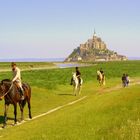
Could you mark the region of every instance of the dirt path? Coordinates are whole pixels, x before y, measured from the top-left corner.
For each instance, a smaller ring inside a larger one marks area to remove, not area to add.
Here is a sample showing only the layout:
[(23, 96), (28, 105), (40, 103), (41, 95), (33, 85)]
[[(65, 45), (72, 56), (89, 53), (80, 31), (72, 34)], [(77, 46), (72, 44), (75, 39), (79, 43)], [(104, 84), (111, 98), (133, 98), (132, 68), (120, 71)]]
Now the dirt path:
[[(7, 124), (8, 129), (9, 127), (20, 125), (29, 121), (34, 120), (47, 115), (57, 111), (68, 106), (70, 106), (79, 102), (85, 99), (86, 98), (88, 97), (86, 96), (84, 96), (78, 99), (73, 101), (61, 106), (59, 106), (46, 112), (39, 115), (35, 116), (31, 119), (27, 118), (23, 121), (19, 123), (18, 123), (15, 125), (13, 123), (11, 124)], [(0, 129), (1, 130), (3, 130), (2, 126)], [(1, 135), (0, 137), (2, 137)]]
[[(120, 85), (116, 85), (115, 87), (108, 88), (107, 90), (104, 86), (103, 88), (99, 90), (99, 93), (105, 92), (109, 92), (118, 90), (124, 88), (124, 86), (123, 88), (121, 84), (118, 84)], [(139, 85), (140, 83), (140, 79), (136, 80), (131, 80), (131, 83), (130, 81), (128, 88), (130, 86)], [(127, 87), (126, 86), (126, 88), (127, 88)]]

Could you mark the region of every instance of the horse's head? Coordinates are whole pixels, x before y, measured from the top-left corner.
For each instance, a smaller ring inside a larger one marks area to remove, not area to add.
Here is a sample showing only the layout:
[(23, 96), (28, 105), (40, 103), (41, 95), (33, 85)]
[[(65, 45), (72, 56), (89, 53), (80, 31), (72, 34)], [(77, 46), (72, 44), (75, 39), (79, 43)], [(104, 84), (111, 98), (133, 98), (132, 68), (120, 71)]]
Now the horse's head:
[(73, 71), (72, 74), (73, 79), (77, 78), (76, 75), (75, 71), (74, 73)]
[(99, 71), (97, 71), (97, 75), (101, 75), (101, 72)]
[(10, 79), (5, 79), (1, 81), (1, 84), (6, 86), (7, 87), (11, 86), (12, 83)]
[(1, 98), (4, 94), (9, 88), (11, 84), (11, 80), (7, 79), (5, 79), (1, 81), (0, 84), (0, 96)]
[(0, 97), (2, 97), (3, 96), (6, 89), (5, 85), (1, 82), (0, 83)]

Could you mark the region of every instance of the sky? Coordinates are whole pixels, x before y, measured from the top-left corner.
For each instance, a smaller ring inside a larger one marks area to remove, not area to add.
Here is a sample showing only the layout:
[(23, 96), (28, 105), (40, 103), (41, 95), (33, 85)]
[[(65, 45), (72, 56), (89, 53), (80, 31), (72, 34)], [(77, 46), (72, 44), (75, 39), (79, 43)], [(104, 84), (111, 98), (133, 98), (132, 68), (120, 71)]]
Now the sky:
[(0, 59), (19, 58), (64, 58), (68, 56), (79, 44), (84, 43), (90, 38), (92, 38), (95, 28), (97, 36), (101, 37), (102, 39), (110, 50), (113, 50), (128, 57), (140, 57), (140, 7), (140, 0), (0, 0)]

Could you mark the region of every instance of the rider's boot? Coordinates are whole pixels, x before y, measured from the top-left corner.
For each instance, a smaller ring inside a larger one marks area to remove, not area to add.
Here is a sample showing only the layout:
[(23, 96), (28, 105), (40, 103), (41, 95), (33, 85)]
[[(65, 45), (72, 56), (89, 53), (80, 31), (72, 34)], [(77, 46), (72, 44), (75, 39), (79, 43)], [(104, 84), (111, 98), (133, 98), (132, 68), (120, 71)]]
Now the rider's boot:
[(21, 98), (21, 100), (24, 100), (24, 92), (22, 88), (19, 89), (19, 90)]

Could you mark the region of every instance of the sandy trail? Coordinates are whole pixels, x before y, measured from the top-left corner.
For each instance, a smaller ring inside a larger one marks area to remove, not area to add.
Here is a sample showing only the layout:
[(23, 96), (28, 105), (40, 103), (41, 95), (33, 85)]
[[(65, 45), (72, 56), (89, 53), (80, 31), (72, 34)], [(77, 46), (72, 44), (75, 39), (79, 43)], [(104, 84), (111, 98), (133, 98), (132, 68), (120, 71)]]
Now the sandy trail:
[[(19, 125), (20, 125), (29, 121), (34, 120), (47, 115), (57, 111), (68, 106), (70, 106), (79, 102), (85, 99), (86, 98), (88, 97), (86, 96), (84, 96), (78, 99), (73, 101), (61, 106), (59, 106), (46, 112), (39, 115), (35, 116), (31, 119), (27, 118), (23, 121), (21, 122), (17, 122), (17, 124), (15, 125), (12, 123), (13, 124), (8, 124), (7, 126), (8, 128), (14, 126)], [(0, 129), (1, 130), (3, 130), (2, 126)], [(0, 137), (2, 137), (1, 135)]]

